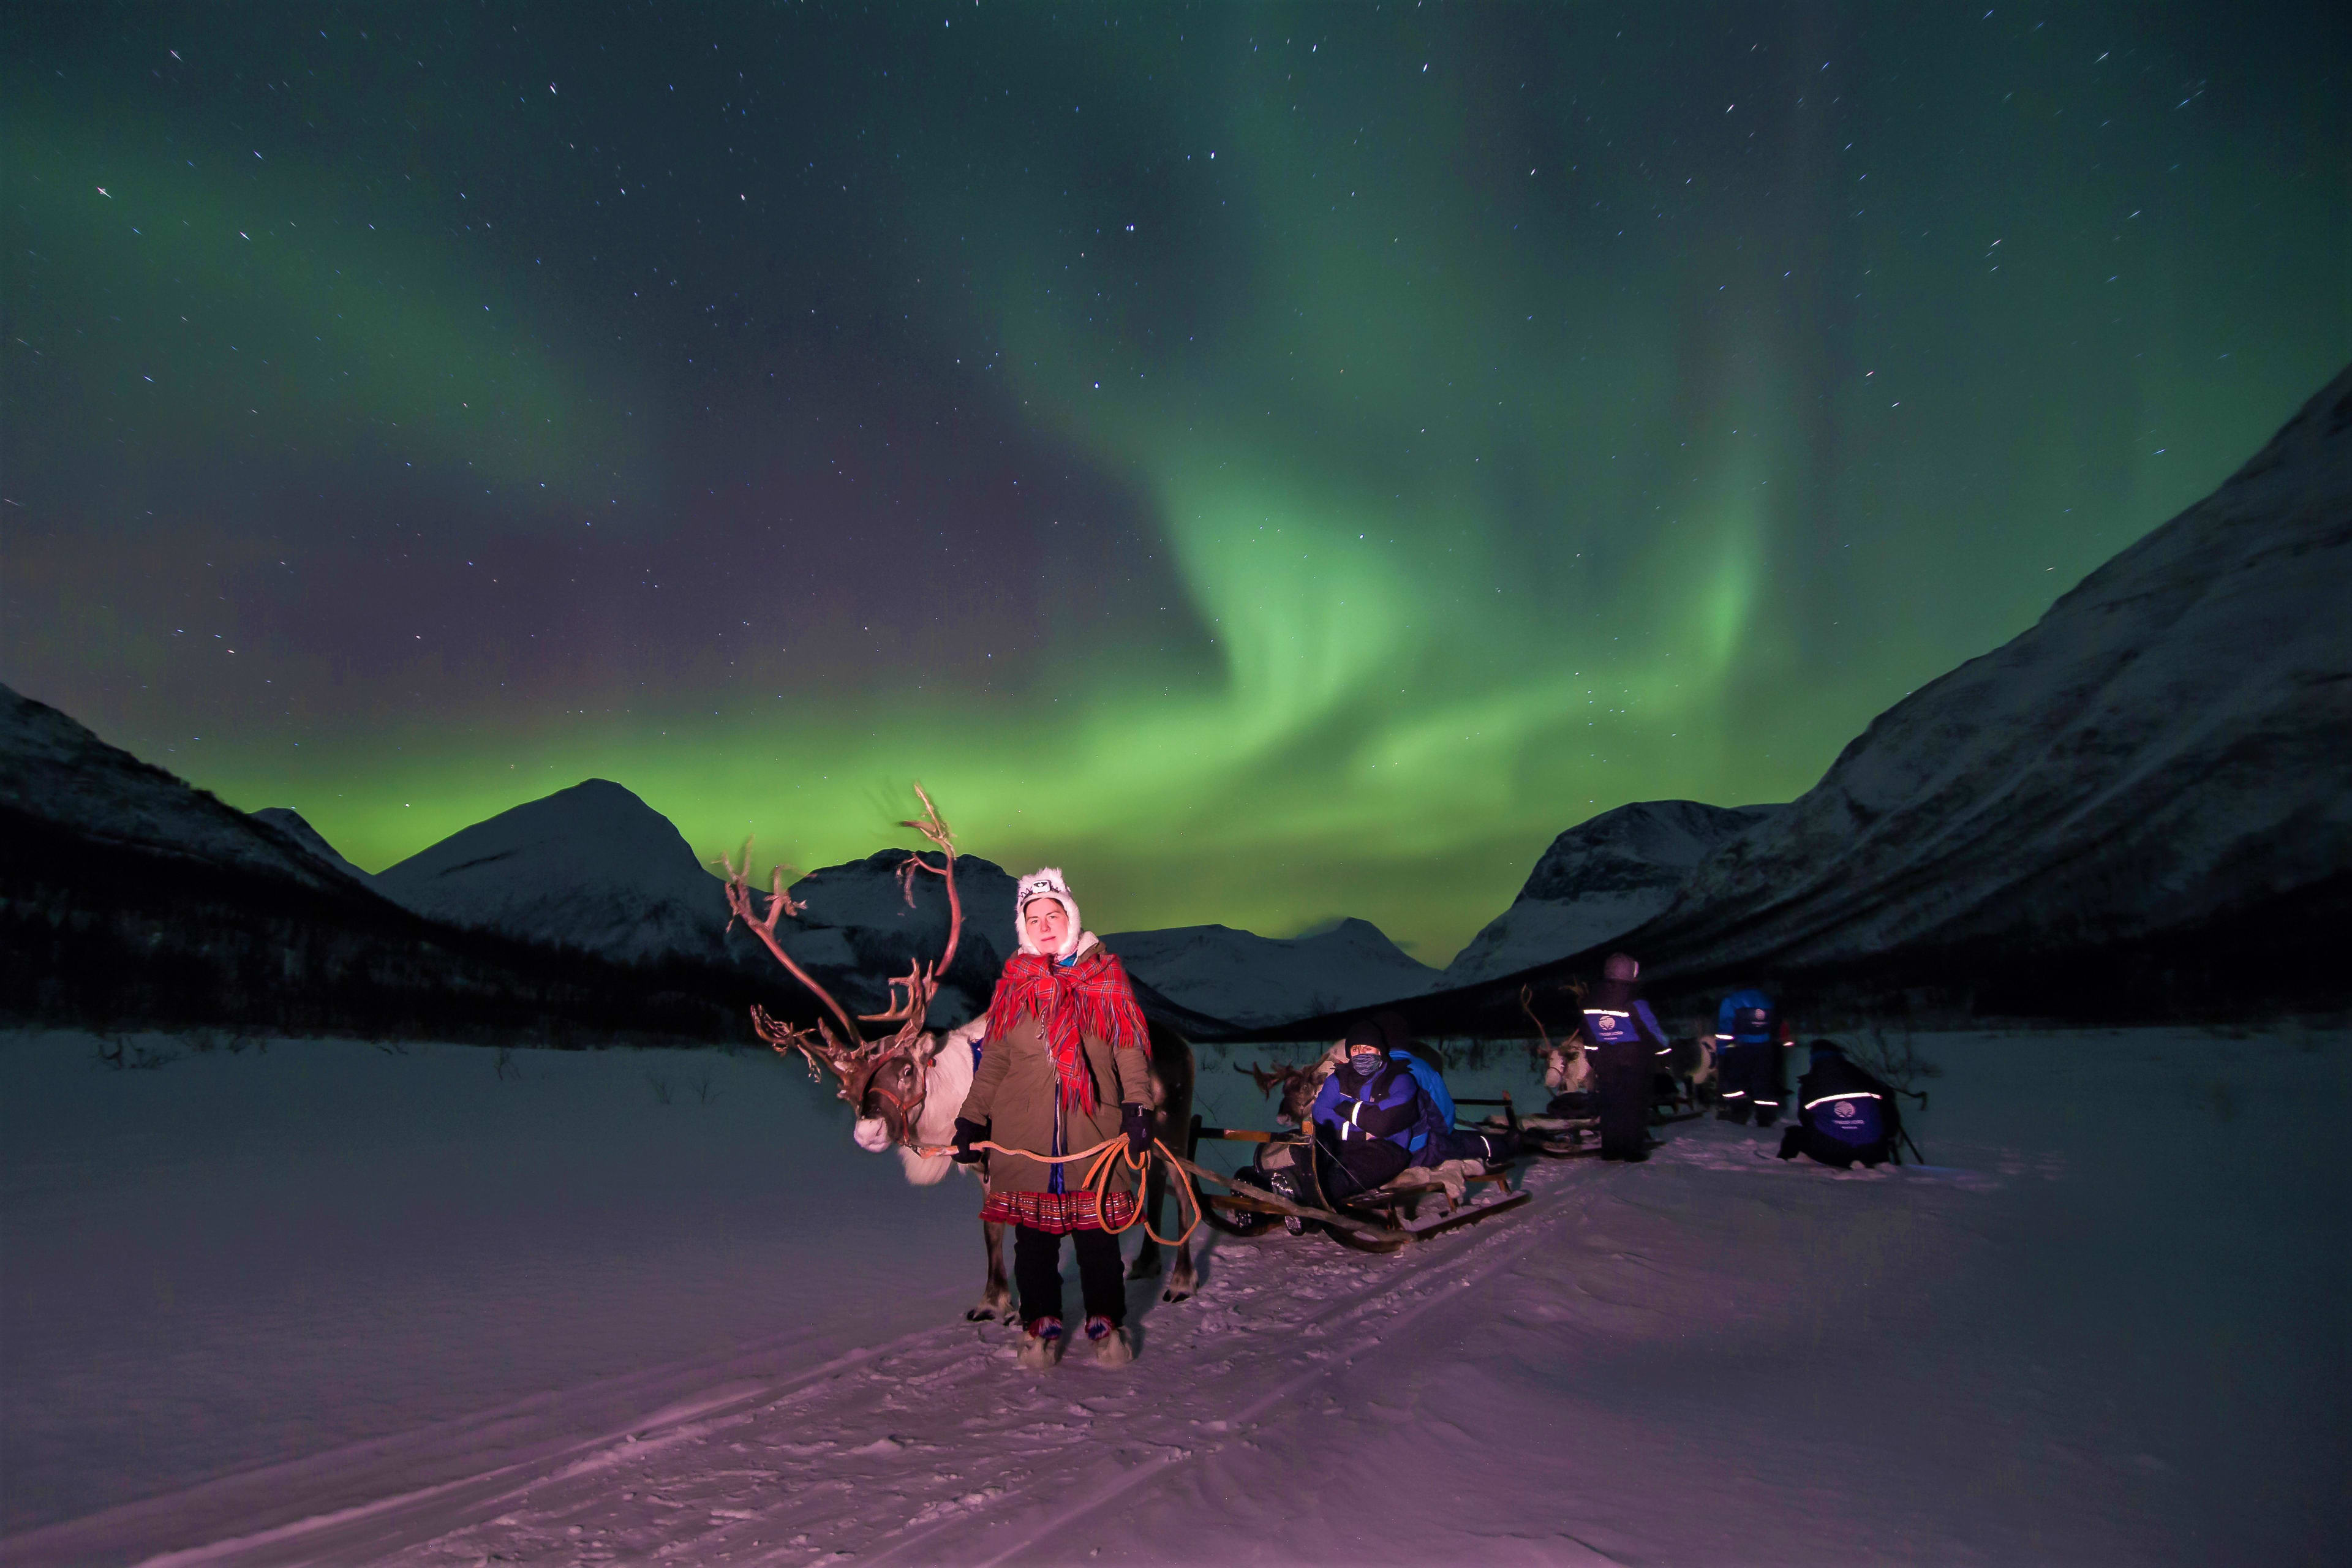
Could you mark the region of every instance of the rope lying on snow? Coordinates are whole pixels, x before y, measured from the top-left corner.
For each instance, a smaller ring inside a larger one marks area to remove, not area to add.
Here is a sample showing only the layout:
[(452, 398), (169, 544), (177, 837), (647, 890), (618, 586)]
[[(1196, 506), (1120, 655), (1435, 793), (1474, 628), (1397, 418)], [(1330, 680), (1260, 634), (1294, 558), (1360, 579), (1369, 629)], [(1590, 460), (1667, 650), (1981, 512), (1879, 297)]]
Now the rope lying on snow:
[[(1158, 1137), (1139, 1156), (1129, 1150), (1127, 1136), (1121, 1132), (1087, 1150), (1062, 1156), (1047, 1155), (988, 1141), (973, 1142), (969, 1148), (1013, 1155), (1048, 1164), (1066, 1164), (1093, 1157), (1094, 1161), (1081, 1179), (1080, 1189), (1093, 1197), (1097, 1224), (1115, 1237), (1141, 1221), (1147, 1235), (1157, 1244), (1172, 1247), (1182, 1246), (1201, 1225), (1202, 1205), (1190, 1173), (1211, 1174), (1173, 1153)], [(1174, 1173), (1176, 1183), (1194, 1211), (1191, 1220), (1174, 1239), (1160, 1236), (1145, 1217), (1141, 1196), (1146, 1188), (1150, 1164), (1156, 1158), (1164, 1159)], [(1103, 1224), (1103, 1197), (1112, 1176), (1122, 1165), (1137, 1173), (1138, 1200), (1128, 1221), (1115, 1226)], [(916, 1154), (929, 1158), (955, 1154), (958, 1145), (910, 1145)]]

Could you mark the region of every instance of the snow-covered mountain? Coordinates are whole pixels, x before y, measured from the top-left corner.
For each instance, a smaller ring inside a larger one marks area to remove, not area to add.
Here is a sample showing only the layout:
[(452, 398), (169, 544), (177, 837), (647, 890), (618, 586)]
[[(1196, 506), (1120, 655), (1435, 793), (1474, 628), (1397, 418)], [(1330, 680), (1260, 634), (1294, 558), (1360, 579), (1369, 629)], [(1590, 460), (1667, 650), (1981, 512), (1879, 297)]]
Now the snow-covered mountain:
[(100, 847), (142, 852), (289, 881), (311, 889), (344, 890), (349, 882), (341, 868), (307, 847), (114, 746), (60, 711), (0, 685), (0, 806), (52, 830), (62, 830)]
[(2242, 961), (2248, 987), (2273, 985), (2289, 968), (2344, 964), (2333, 949), (2352, 899), (2352, 370), (2345, 371), (2217, 492), (2125, 550), (2054, 604), (2034, 627), (1921, 689), (1874, 721), (1810, 793), (1698, 867), (1664, 915), (1637, 934), (1669, 973), (1814, 973), (1947, 967), (1953, 981), (1972, 981), (2159, 941), (2176, 956), (2225, 972)]
[(1217, 924), (1116, 933), (1103, 939), (1135, 977), (1182, 1007), (1246, 1028), (1261, 1028), (1311, 1016), (1347, 1012), (1427, 991), (1442, 973), (1411, 958), (1369, 921), (1349, 918), (1328, 931), (1291, 939), (1272, 939)]
[(268, 807), (250, 813), (253, 819), (283, 834), (307, 851), (340, 869), (362, 885), (373, 887), (373, 877), (343, 857), (299, 813), (289, 807)]
[(1725, 808), (1687, 801), (1634, 803), (1601, 814), (1560, 834), (1542, 856), (1509, 909), (1482, 930), (1444, 971), (1443, 982), (1452, 986), (1500, 977), (1578, 952), (1632, 930), (1664, 910), (1699, 861), (1785, 808), (1775, 805)]
[(385, 869), (374, 880), (383, 896), (429, 919), (638, 963), (680, 958), (705, 963), (720, 962), (727, 915), (723, 888), (667, 820), (619, 784), (592, 779), (476, 824)]
[[(887, 979), (903, 975), (918, 958), (934, 963), (944, 951), (950, 919), (943, 879), (927, 872), (916, 872), (910, 908), (898, 871), (912, 852), (894, 847), (858, 860), (814, 870), (791, 885), (790, 893), (803, 913), (779, 921), (779, 936), (787, 951), (855, 1010), (876, 1012), (887, 1001)], [(952, 1026), (984, 1007), (1005, 960), (1016, 949), (1013, 930), (1014, 879), (995, 864), (975, 856), (958, 856), (956, 887), (964, 919), (954, 963), (931, 1014), (932, 1022)], [(743, 963), (773, 968), (773, 960), (755, 943), (737, 938)], [(927, 865), (940, 863), (934, 851), (924, 856)]]
[(647, 993), (635, 973), (529, 950), (427, 920), (387, 899), (304, 832), (289, 812), (253, 817), (101, 741), (67, 715), (0, 687), (0, 1014), (42, 1024), (131, 1022), (287, 1030), (408, 1030), (444, 1038), (530, 1038), (546, 1030), (567, 1037), (712, 1038), (740, 1028), (742, 1005), (775, 991), (722, 973), (697, 988)]

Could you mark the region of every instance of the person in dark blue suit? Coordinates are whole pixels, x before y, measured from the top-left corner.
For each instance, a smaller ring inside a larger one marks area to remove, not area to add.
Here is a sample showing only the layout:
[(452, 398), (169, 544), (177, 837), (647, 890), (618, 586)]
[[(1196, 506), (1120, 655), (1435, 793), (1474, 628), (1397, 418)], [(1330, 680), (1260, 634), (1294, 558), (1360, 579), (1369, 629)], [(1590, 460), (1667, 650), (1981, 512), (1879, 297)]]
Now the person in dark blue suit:
[(1851, 1061), (1836, 1043), (1822, 1038), (1811, 1043), (1810, 1068), (1798, 1083), (1799, 1120), (1784, 1135), (1779, 1157), (1790, 1161), (1801, 1154), (1843, 1170), (1858, 1163), (1869, 1168), (1899, 1156), (1895, 1144), (1903, 1132), (1895, 1094), (1889, 1087)]
[(1326, 1079), (1313, 1103), (1311, 1115), (1321, 1181), (1327, 1196), (1338, 1201), (1377, 1188), (1406, 1169), (1427, 1142), (1430, 1109), (1424, 1090), (1405, 1062), (1390, 1055), (1384, 1033), (1377, 1027), (1360, 1026), (1349, 1034), (1349, 1058)]
[(1612, 952), (1604, 963), (1603, 980), (1586, 995), (1582, 1021), (1598, 1087), (1601, 1158), (1640, 1162), (1647, 1157), (1652, 1081), (1659, 1060), (1670, 1058), (1671, 1044), (1638, 988), (1639, 963), (1628, 954)]
[(1751, 986), (1733, 992), (1721, 1002), (1715, 1039), (1720, 1101), (1718, 1119), (1745, 1124), (1752, 1117), (1758, 1126), (1769, 1127), (1779, 1119), (1782, 1106), (1780, 1056), (1781, 1022), (1780, 1010), (1770, 995)]

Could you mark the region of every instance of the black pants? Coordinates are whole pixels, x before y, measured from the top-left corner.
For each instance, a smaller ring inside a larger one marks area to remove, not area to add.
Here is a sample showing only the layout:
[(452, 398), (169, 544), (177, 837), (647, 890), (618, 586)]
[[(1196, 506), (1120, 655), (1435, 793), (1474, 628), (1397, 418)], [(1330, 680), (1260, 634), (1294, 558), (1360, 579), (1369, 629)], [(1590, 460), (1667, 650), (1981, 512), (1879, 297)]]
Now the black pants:
[(1362, 1194), (1387, 1183), (1411, 1163), (1411, 1152), (1389, 1138), (1355, 1138), (1341, 1146), (1326, 1126), (1317, 1131), (1318, 1178), (1326, 1197), (1335, 1202)]
[(1468, 1130), (1457, 1129), (1443, 1136), (1445, 1140), (1437, 1152), (1442, 1159), (1470, 1159), (1490, 1163), (1513, 1158), (1517, 1153), (1517, 1145), (1508, 1133), (1490, 1133)]
[(1884, 1138), (1864, 1145), (1847, 1144), (1801, 1123), (1786, 1130), (1779, 1155), (1781, 1160), (1792, 1160), (1801, 1153), (1822, 1163), (1844, 1170), (1858, 1163), (1872, 1169), (1892, 1157), (1891, 1141)]
[(1605, 1159), (1646, 1159), (1650, 1107), (1651, 1047), (1643, 1041), (1605, 1043), (1595, 1055), (1601, 1155)]
[(1780, 1080), (1780, 1047), (1775, 1042), (1736, 1044), (1719, 1048), (1717, 1056), (1719, 1090), (1727, 1120), (1745, 1121), (1752, 1111), (1758, 1125), (1769, 1126), (1779, 1118), (1784, 1096)]
[[(1015, 1227), (1013, 1269), (1021, 1314), (1025, 1323), (1047, 1317), (1062, 1318), (1063, 1288), (1060, 1274), (1060, 1237), (1053, 1233), (1024, 1226)], [(1125, 1293), (1118, 1237), (1102, 1229), (1084, 1229), (1069, 1233), (1080, 1276), (1081, 1292), (1087, 1317), (1100, 1316), (1119, 1326), (1125, 1321)]]

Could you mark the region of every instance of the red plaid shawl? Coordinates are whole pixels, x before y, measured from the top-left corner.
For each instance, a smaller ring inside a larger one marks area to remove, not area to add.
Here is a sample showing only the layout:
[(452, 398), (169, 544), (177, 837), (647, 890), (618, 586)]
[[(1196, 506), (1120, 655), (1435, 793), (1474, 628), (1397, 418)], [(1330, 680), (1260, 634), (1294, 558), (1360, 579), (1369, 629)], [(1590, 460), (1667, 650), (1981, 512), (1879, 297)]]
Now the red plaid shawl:
[(1034, 1016), (1042, 1019), (1055, 1066), (1061, 1101), (1094, 1113), (1099, 1102), (1080, 1040), (1086, 1035), (1149, 1053), (1148, 1030), (1119, 959), (1098, 946), (1066, 969), (1040, 954), (1018, 953), (1007, 963), (989, 1009), (989, 1034), (1000, 1037), (1024, 1017)]

